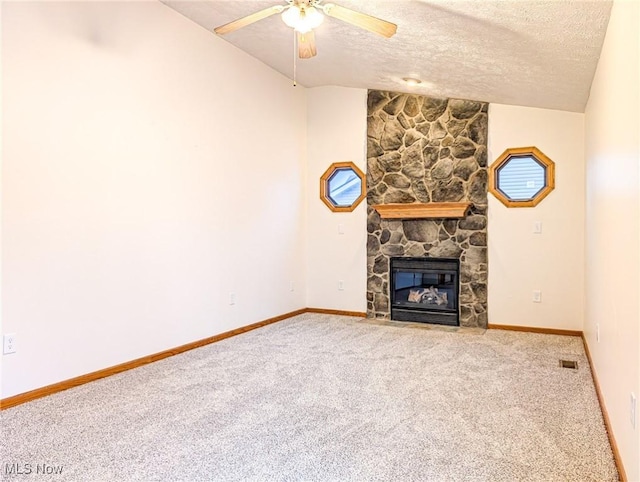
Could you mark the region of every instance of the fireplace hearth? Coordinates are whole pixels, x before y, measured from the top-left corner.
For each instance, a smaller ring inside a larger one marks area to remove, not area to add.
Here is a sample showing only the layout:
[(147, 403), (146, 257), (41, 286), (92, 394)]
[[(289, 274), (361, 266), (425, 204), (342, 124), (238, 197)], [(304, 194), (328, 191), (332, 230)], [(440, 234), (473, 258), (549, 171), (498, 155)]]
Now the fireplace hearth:
[(453, 258), (413, 257), (392, 257), (391, 262), (390, 285), (391, 319), (398, 321), (408, 321), (455, 326), (459, 326), (459, 282), (460, 260)]

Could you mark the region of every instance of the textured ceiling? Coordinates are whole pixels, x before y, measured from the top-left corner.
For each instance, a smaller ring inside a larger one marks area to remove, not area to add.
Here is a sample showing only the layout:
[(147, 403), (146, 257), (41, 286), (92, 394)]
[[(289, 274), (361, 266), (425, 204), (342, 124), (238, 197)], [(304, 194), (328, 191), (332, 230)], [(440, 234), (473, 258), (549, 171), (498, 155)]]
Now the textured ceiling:
[[(611, 7), (611, 0), (336, 0), (338, 4), (396, 23), (399, 29), (394, 37), (387, 39), (328, 17), (316, 31), (317, 58), (297, 61), (297, 79), (300, 84), (309, 87), (332, 85), (398, 91), (580, 112), (584, 111), (605, 33)], [(229, 42), (285, 75), (293, 77), (293, 32), (282, 21), (278, 14), (222, 37)], [(285, 1), (244, 0), (240, 1), (214, 0), (161, 0), (166, 4), (208, 30), (259, 10)], [(402, 77), (419, 77), (424, 83), (412, 89), (402, 82)]]

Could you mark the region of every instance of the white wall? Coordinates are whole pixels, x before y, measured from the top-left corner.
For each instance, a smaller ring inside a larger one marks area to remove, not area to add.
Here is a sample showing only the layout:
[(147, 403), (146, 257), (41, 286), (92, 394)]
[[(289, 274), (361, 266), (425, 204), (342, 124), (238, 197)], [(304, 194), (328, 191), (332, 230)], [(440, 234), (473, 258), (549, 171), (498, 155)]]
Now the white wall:
[[(292, 88), (292, 82), (158, 2), (3, 2), (3, 112), (2, 233), (2, 332), (17, 334), (18, 353), (3, 357), (2, 398), (193, 341), (305, 306), (305, 263), (304, 160), (306, 145), (305, 88)], [(228, 305), (230, 291), (237, 292), (237, 305)], [(292, 280), (297, 290), (288, 291)]]
[[(583, 329), (584, 275), (584, 114), (523, 107), (491, 104), (489, 114), (489, 135), (488, 148), (490, 164), (508, 148), (535, 146), (555, 162), (555, 189), (534, 208), (508, 208), (489, 193), (488, 245), (489, 257), (488, 302), (490, 324), (576, 330)], [(542, 291), (542, 303), (532, 303), (533, 290)], [(533, 228), (536, 221), (542, 222), (542, 234), (533, 234)]]
[[(307, 117), (308, 141), (307, 217), (309, 221), (307, 235), (307, 307), (366, 312), (366, 199), (351, 213), (333, 213), (319, 198), (320, 178), (333, 162), (351, 161), (366, 173), (366, 138), (367, 90), (336, 87), (308, 88), (308, 113)], [(344, 291), (338, 291), (338, 280), (344, 280)], [(338, 234), (338, 224), (343, 226), (344, 234)]]
[[(636, 1), (618, 1), (614, 2), (605, 41), (586, 109), (586, 310), (585, 333), (616, 439), (629, 481), (640, 481), (640, 419), (635, 430), (630, 424), (630, 392), (640, 396), (640, 281), (640, 231), (639, 227), (640, 211), (640, 3)], [(599, 325), (600, 339), (598, 343), (595, 331)]]

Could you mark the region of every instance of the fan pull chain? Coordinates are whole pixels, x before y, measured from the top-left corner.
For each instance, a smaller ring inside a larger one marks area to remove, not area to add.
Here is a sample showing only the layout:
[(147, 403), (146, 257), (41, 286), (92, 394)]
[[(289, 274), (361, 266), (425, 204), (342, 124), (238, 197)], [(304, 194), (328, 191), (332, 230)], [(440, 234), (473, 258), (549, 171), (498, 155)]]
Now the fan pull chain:
[(293, 33), (294, 40), (293, 43), (293, 87), (297, 87), (297, 52), (298, 48), (297, 41), (297, 34), (294, 28)]

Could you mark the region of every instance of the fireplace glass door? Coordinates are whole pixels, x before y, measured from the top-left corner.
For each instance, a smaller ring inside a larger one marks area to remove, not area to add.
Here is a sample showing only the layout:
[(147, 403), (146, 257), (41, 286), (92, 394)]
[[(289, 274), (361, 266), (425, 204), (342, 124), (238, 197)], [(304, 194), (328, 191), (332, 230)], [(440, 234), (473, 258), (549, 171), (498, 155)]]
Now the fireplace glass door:
[(431, 258), (392, 258), (391, 263), (392, 270), (391, 277), (391, 318), (396, 320), (415, 321), (430, 323), (453, 325), (459, 325), (458, 308), (459, 261), (455, 259)]

